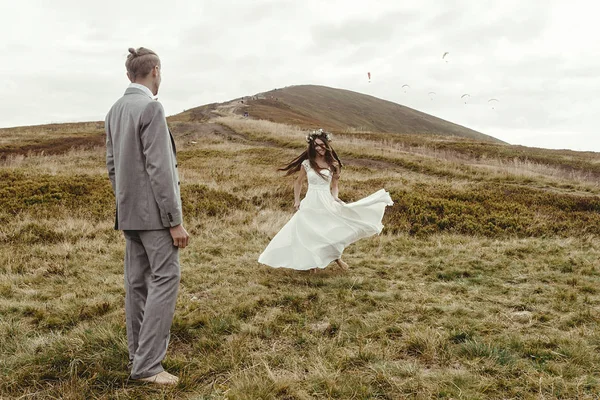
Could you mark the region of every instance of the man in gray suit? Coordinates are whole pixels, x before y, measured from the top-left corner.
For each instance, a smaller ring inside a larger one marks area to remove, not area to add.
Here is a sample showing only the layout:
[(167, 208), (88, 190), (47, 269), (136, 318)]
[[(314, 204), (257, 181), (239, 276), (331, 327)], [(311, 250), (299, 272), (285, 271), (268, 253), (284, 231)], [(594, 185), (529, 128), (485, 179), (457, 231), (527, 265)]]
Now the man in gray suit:
[(175, 307), (180, 277), (178, 249), (188, 246), (189, 236), (182, 224), (182, 214), (175, 144), (167, 125), (163, 106), (155, 100), (161, 81), (161, 66), (159, 57), (153, 51), (144, 48), (130, 49), (126, 62), (127, 75), (131, 83), (124, 95), (112, 107), (108, 113), (105, 122), (107, 151), (106, 156), (107, 169), (116, 199), (115, 229), (123, 230), (126, 241), (125, 266), (125, 309), (131, 378), (161, 384), (176, 384), (179, 378), (164, 371), (161, 363), (166, 354)]

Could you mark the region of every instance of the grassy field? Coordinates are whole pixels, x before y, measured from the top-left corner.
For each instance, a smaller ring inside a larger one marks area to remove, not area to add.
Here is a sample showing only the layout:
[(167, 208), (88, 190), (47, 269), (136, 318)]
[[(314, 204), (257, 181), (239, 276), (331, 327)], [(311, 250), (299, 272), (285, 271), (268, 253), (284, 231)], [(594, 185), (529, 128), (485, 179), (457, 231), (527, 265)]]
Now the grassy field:
[(292, 214), (293, 181), (275, 170), (304, 147), (304, 133), (299, 128), (268, 122), (225, 115), (203, 123), (173, 117), (170, 125), (177, 138), (185, 222), (193, 241), (181, 254), (182, 278), (166, 368), (182, 378), (176, 388), (160, 388), (128, 381), (123, 282), (124, 239), (113, 228), (113, 198), (104, 167), (104, 148), (95, 145), (103, 125), (94, 123), (0, 130), (0, 398), (34, 399), (530, 399), (598, 399), (600, 391), (600, 188), (598, 181), (600, 154), (534, 149), (444, 137), (339, 131), (333, 144), (346, 165), (341, 176), (340, 198), (354, 201), (385, 186), (397, 203), (386, 211), (384, 233), (349, 246), (344, 257), (352, 268), (346, 274), (331, 267), (317, 274), (269, 269), (255, 261), (270, 239)]

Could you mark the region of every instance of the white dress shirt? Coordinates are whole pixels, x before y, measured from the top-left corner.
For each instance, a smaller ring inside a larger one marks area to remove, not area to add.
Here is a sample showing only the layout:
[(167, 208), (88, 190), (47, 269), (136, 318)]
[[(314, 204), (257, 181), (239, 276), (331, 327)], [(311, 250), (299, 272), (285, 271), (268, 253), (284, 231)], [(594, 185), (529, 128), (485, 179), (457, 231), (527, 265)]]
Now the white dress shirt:
[(149, 88), (143, 85), (136, 83), (132, 83), (128, 86), (131, 88), (136, 88), (141, 90), (148, 95), (151, 99), (156, 100), (157, 100), (158, 97), (153, 95), (153, 94)]

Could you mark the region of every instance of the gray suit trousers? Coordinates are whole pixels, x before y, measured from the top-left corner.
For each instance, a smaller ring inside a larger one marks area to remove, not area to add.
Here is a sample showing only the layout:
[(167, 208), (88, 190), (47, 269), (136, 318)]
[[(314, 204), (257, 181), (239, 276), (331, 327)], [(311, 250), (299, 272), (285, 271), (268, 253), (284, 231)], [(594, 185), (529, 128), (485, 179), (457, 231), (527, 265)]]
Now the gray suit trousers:
[(174, 246), (169, 229), (160, 230), (123, 230), (126, 241), (125, 266), (125, 285), (126, 293), (125, 306), (129, 359), (132, 366), (131, 377), (137, 379), (152, 376), (163, 371), (162, 362), (166, 354), (175, 307), (180, 278), (178, 248)]

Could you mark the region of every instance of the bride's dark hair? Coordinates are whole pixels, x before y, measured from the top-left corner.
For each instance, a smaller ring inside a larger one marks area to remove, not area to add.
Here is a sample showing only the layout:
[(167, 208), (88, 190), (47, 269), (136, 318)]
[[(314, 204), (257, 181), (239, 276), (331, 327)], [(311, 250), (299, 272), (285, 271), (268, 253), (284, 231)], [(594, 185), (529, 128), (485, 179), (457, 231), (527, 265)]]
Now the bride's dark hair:
[(325, 159), (329, 168), (333, 174), (339, 174), (343, 165), (337, 154), (330, 144), (330, 134), (320, 129), (309, 134), (306, 139), (308, 143), (307, 149), (297, 157), (295, 158), (285, 166), (278, 169), (281, 171), (286, 171), (286, 176), (291, 175), (299, 171), (304, 160), (308, 159), (313, 170), (317, 172), (321, 177), (326, 178), (321, 172), (321, 169), (318, 165), (315, 160), (317, 154), (315, 146), (315, 140), (319, 139), (325, 144)]

